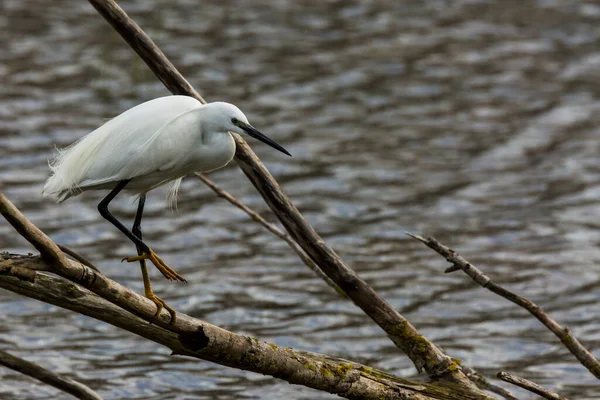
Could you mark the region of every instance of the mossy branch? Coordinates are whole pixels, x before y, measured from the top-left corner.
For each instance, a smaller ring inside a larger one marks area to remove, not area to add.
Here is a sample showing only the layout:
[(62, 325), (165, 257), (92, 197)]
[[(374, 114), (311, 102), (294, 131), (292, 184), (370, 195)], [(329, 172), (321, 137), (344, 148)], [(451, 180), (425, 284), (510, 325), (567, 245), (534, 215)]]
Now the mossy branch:
[[(466, 377), (458, 366), (434, 344), (428, 340), (407, 320), (382, 298), (332, 250), (306, 221), (253, 151), (239, 135), (233, 134), (237, 146), (235, 158), (236, 162), (259, 192), (267, 204), (278, 218), (288, 233), (301, 248), (327, 276), (332, 281), (379, 326), (385, 331), (394, 344), (411, 359), (418, 371), (424, 370), (432, 378), (460, 382), (471, 390), (478, 391), (477, 387)], [(204, 103), (205, 101), (175, 68), (158, 47), (132, 19), (112, 0), (88, 0), (138, 54), (161, 81), (173, 94), (182, 94), (194, 97)]]
[[(4, 252), (0, 260), (0, 287), (51, 304), (66, 308), (108, 323), (170, 348), (174, 354), (194, 357), (231, 367), (272, 376), (289, 382), (332, 393), (351, 399), (489, 399), (489, 397), (458, 382), (422, 383), (401, 379), (355, 362), (313, 353), (306, 353), (284, 348), (249, 337), (233, 333), (179, 312), (176, 323), (170, 324), (170, 315), (165, 310), (155, 319), (155, 303), (75, 260), (66, 257), (54, 242), (24, 216), (4, 195), (0, 192), (0, 212), (21, 235), (38, 249), (42, 255), (15, 255)], [(51, 276), (46, 271), (50, 271), (59, 276)]]

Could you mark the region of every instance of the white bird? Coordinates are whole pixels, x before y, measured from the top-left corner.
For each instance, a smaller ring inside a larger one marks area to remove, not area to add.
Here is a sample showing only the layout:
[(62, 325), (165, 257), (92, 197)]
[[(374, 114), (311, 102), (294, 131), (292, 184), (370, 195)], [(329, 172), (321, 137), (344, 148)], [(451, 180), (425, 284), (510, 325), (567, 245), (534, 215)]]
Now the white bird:
[[(44, 196), (56, 195), (58, 204), (87, 190), (112, 189), (98, 206), (99, 213), (136, 244), (138, 256), (125, 258), (128, 262), (140, 261), (146, 294), (157, 306), (156, 318), (164, 306), (171, 314), (171, 324), (176, 320), (176, 312), (153, 293), (145, 264), (146, 259), (150, 260), (167, 279), (185, 281), (183, 277), (173, 270), (142, 241), (141, 222), (146, 193), (155, 188), (171, 182), (169, 197), (173, 201), (184, 176), (193, 172), (208, 172), (225, 166), (233, 158), (235, 151), (235, 141), (229, 132), (249, 135), (288, 155), (286, 150), (250, 125), (245, 115), (234, 105), (222, 102), (203, 104), (190, 96), (167, 96), (148, 101), (132, 108), (119, 115), (66, 148), (58, 151), (58, 155), (49, 163), (53, 175), (47, 180), (43, 190)], [(124, 188), (140, 196), (134, 224), (131, 231), (121, 224), (108, 210), (108, 204)]]

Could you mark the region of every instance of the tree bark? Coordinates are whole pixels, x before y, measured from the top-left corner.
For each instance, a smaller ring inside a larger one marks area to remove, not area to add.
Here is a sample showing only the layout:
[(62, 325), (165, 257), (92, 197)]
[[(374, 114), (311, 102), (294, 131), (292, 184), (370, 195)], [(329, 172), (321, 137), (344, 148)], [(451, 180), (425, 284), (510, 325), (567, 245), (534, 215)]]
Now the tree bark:
[[(76, 273), (68, 279), (45, 272), (54, 268), (39, 256), (28, 256), (3, 253), (0, 259), (0, 287), (13, 292), (76, 312), (111, 324), (169, 348), (174, 354), (193, 357), (217, 363), (226, 366), (268, 375), (292, 383), (335, 394), (350, 399), (410, 399), (419, 400), (442, 399), (457, 400), (484, 399), (489, 397), (481, 396), (456, 383), (422, 383), (400, 378), (353, 361), (280, 347), (254, 338), (233, 333), (203, 321), (178, 313), (177, 323), (173, 326), (168, 324), (169, 317), (165, 314), (159, 322), (149, 323), (155, 310), (154, 303), (96, 272), (74, 260), (66, 259), (70, 270)], [(22, 276), (10, 272), (15, 269), (31, 271), (35, 275), (32, 281), (30, 274)], [(110, 301), (81, 286), (86, 286), (111, 298)], [(134, 312), (143, 318), (137, 316), (124, 309)]]

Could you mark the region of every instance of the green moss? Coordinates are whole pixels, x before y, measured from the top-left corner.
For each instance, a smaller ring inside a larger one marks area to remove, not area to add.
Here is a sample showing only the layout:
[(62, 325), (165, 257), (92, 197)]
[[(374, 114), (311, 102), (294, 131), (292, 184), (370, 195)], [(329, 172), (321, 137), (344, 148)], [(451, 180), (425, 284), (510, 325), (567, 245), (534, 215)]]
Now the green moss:
[(68, 284), (70, 285), (67, 285), (65, 289), (66, 289), (66, 293), (70, 296), (71, 296), (75, 295), (77, 291), (77, 287), (74, 285)]
[(415, 334), (406, 321), (393, 327), (390, 331), (390, 335), (398, 340), (402, 342), (409, 343), (414, 350), (419, 353), (427, 353), (430, 349), (430, 344), (428, 340), (419, 334)]
[(303, 364), (305, 368), (313, 372), (317, 371), (316, 370), (315, 366), (314, 365), (310, 363), (305, 363), (307, 364)]
[(337, 377), (341, 379), (345, 378), (347, 373), (355, 367), (352, 363), (345, 364), (341, 364), (337, 365), (326, 362), (322, 362), (322, 364), (319, 369), (319, 371), (323, 376), (328, 377)]
[(251, 344), (258, 344), (259, 342), (259, 340), (253, 337), (245, 336), (247, 337), (245, 337), (248, 343)]
[(276, 351), (277, 350), (280, 348), (274, 344), (270, 343), (267, 344), (272, 348), (272, 349)]
[(320, 368), (320, 372), (323, 376), (328, 377), (333, 377), (334, 375), (334, 374), (331, 369), (331, 365), (330, 365), (327, 363), (323, 363), (323, 364)]
[(351, 363), (347, 363), (349, 364), (340, 364), (340, 365), (336, 367), (336, 372), (338, 376), (343, 377), (347, 374), (347, 372), (353, 369), (354, 367), (355, 366)]

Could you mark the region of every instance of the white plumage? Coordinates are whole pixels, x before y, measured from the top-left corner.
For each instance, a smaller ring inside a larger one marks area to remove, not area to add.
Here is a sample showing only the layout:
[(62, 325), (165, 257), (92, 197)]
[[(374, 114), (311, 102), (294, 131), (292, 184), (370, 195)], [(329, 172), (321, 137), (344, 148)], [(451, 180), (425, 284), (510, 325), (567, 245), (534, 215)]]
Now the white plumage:
[[(137, 246), (138, 256), (125, 258), (128, 262), (140, 261), (145, 293), (157, 306), (156, 318), (164, 307), (171, 313), (171, 324), (176, 322), (176, 312), (153, 292), (144, 260), (150, 260), (167, 279), (185, 281), (183, 277), (171, 268), (142, 241), (141, 224), (146, 192), (171, 181), (169, 195), (173, 201), (183, 177), (193, 171), (206, 172), (225, 166), (233, 157), (235, 152), (235, 141), (229, 132), (246, 133), (289, 155), (286, 150), (251, 126), (243, 113), (235, 106), (227, 103), (217, 102), (204, 105), (194, 98), (183, 96), (169, 96), (152, 100), (137, 106), (114, 118), (65, 149), (59, 150), (57, 155), (50, 163), (52, 174), (43, 188), (43, 195), (55, 195), (59, 203), (86, 190), (101, 189), (112, 189), (98, 206), (99, 213), (115, 226)], [(130, 231), (111, 214), (108, 208), (109, 203), (123, 189), (131, 190), (140, 195), (134, 226)]]
[(103, 125), (68, 147), (58, 151), (58, 155), (51, 161), (50, 166), (53, 174), (46, 183), (43, 190), (43, 195), (56, 195), (59, 203), (86, 190), (97, 189), (110, 189), (119, 181), (129, 179), (128, 189), (140, 194), (172, 181), (169, 194), (175, 196), (183, 175), (196, 171), (205, 172), (225, 166), (234, 157), (235, 143), (228, 131), (245, 132), (231, 122), (235, 119), (247, 124), (247, 118), (238, 108), (231, 104), (219, 102), (204, 105), (192, 97), (182, 96), (167, 96), (143, 103), (110, 120)]

